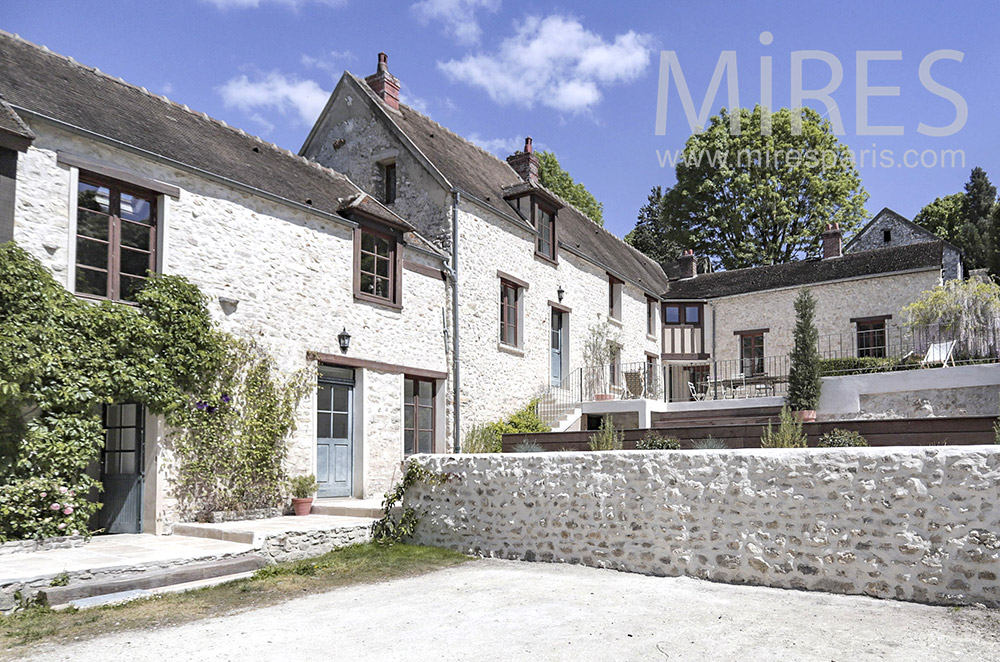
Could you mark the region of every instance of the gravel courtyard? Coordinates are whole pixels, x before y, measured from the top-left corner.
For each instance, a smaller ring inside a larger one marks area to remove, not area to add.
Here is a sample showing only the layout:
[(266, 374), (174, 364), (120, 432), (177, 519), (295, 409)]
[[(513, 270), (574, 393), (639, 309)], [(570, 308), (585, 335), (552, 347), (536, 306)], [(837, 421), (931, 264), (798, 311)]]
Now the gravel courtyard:
[(61, 647), (47, 646), (33, 651), (33, 660), (129, 660), (295, 661), (300, 660), (735, 660), (901, 660), (1000, 659), (1000, 612), (969, 608), (953, 609), (857, 597), (718, 584), (686, 578), (660, 578), (568, 565), (482, 560), (417, 577), (341, 589), (254, 611), (169, 628), (128, 632)]

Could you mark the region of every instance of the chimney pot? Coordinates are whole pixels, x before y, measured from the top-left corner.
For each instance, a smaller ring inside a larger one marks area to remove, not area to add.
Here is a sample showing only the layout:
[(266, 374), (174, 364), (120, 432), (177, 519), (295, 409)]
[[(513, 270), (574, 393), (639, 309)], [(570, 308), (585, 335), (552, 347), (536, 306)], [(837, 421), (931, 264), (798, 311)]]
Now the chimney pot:
[(532, 143), (532, 139), (529, 135), (525, 140), (524, 152), (529, 154), (533, 152)]
[(387, 60), (387, 54), (381, 51), (378, 55), (378, 63), (376, 73), (365, 78), (366, 82), (379, 98), (390, 107), (396, 110), (399, 110), (399, 101), (400, 81), (388, 71)]
[(826, 229), (821, 237), (823, 254), (821, 258), (825, 259), (836, 258), (842, 256), (842, 232), (838, 223), (826, 224)]

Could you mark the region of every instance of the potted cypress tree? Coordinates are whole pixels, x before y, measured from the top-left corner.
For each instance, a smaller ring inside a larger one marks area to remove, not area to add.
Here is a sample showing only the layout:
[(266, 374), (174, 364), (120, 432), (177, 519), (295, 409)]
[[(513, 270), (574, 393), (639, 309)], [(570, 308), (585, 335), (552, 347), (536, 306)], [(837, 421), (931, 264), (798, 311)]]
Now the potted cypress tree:
[(818, 332), (814, 324), (815, 310), (815, 299), (808, 289), (801, 289), (795, 302), (796, 322), (794, 330), (794, 345), (790, 358), (789, 385), (786, 403), (800, 421), (814, 421), (821, 390), (820, 357), (818, 347)]
[(295, 516), (304, 516), (310, 514), (314, 494), (319, 489), (314, 474), (297, 476), (291, 479), (292, 503)]

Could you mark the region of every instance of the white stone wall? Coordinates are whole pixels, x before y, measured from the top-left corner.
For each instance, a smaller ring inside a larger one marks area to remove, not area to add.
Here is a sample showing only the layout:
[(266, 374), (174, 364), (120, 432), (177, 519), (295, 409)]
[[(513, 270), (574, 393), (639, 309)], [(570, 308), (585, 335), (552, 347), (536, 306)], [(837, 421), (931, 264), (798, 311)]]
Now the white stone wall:
[[(535, 234), (470, 203), (463, 203), (460, 208), (459, 273), (461, 352), (462, 356), (462, 433), (474, 424), (498, 419), (524, 406), (528, 400), (548, 388), (550, 376), (551, 301), (556, 302), (560, 286), (566, 291), (562, 304), (572, 310), (568, 315), (568, 376), (583, 365), (584, 344), (592, 324), (606, 324), (617, 334), (622, 344), (622, 363), (645, 362), (645, 352), (659, 353), (659, 336), (654, 341), (646, 337), (646, 294), (628, 282), (623, 285), (621, 324), (608, 319), (608, 272), (561, 248), (557, 266), (534, 255)], [(522, 296), (523, 316), (523, 341), (517, 351), (500, 346), (499, 315), (500, 282), (498, 270), (529, 283)]]
[(416, 542), (485, 556), (572, 563), (657, 575), (686, 575), (718, 581), (866, 595), (937, 604), (983, 604), (1000, 607), (1000, 513), (995, 504), (1000, 468), (1000, 449), (984, 446), (956, 448), (702, 451), (646, 451), (418, 457), (430, 471), (454, 474), (444, 486), (412, 488), (405, 500), (419, 511)]
[[(808, 287), (816, 299), (815, 321), (820, 337), (821, 351), (825, 351), (827, 342), (836, 351), (841, 345), (849, 357), (857, 327), (850, 319), (884, 315), (893, 315), (886, 327), (901, 323), (900, 312), (903, 307), (919, 298), (921, 293), (941, 284), (940, 270), (930, 270), (817, 284)], [(722, 361), (740, 359), (739, 337), (734, 331), (768, 328), (764, 336), (764, 352), (766, 357), (784, 357), (792, 350), (795, 319), (794, 302), (801, 288), (786, 288), (761, 292), (742, 294), (714, 299), (707, 308), (715, 317), (715, 359)], [(706, 331), (706, 347), (711, 351), (712, 320), (708, 315)]]
[[(69, 284), (70, 219), (71, 169), (56, 165), (56, 151), (63, 150), (180, 187), (179, 199), (167, 199), (161, 256), (162, 272), (186, 276), (209, 297), (211, 312), (224, 329), (239, 334), (254, 334), (271, 350), (282, 369), (289, 372), (317, 365), (306, 358), (307, 351), (341, 355), (336, 335), (345, 327), (353, 337), (347, 356), (444, 372), (448, 366), (441, 314), (451, 315), (447, 285), (439, 278), (403, 270), (402, 311), (353, 300), (353, 241), (351, 228), (331, 220), (217, 184), (212, 181), (79, 138), (36, 122), (33, 128), (39, 138), (19, 161), (14, 240), (44, 263), (60, 281)], [(365, 475), (358, 496), (377, 496), (386, 490), (402, 456), (402, 376), (368, 373), (365, 413), (372, 420), (360, 421), (365, 437), (354, 441), (364, 449)], [(288, 462), (292, 473), (315, 471), (315, 392), (302, 402)], [(167, 503), (166, 476), (160, 476), (155, 488), (159, 504)], [(405, 260), (431, 264), (425, 255), (406, 248)], [(225, 314), (218, 297), (239, 300), (235, 310)], [(158, 508), (155, 519), (162, 523), (171, 519), (171, 506)], [(149, 452), (165, 458), (170, 455), (160, 439)]]

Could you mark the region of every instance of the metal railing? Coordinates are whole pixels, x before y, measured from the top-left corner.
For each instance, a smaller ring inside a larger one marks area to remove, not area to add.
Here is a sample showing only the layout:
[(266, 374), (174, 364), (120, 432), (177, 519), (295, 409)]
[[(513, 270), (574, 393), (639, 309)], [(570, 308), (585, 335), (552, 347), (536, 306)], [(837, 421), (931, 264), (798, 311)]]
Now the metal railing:
[(637, 362), (579, 368), (571, 373), (557, 386), (551, 386), (540, 396), (537, 406), (538, 415), (546, 424), (553, 427), (582, 402), (612, 400), (645, 399), (660, 399), (664, 397), (664, 374), (660, 365), (653, 366), (644, 362)]
[(685, 384), (683, 379), (675, 380), (669, 401), (674, 402), (739, 399), (779, 396), (787, 395), (788, 377), (790, 358), (786, 355), (780, 356), (764, 356), (733, 360), (711, 361), (702, 366), (688, 366), (687, 370), (690, 377)]

